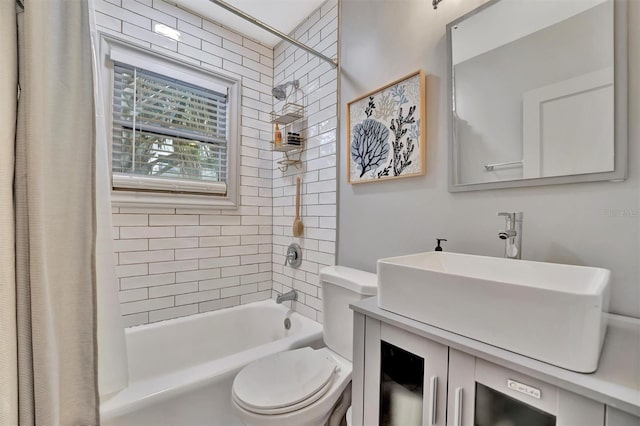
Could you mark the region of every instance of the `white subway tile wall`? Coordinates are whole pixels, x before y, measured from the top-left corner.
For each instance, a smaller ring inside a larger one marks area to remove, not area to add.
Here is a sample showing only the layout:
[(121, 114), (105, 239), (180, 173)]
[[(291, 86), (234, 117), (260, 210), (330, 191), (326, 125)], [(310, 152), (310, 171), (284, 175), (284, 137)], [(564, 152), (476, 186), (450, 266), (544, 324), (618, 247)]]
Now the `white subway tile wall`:
[[(336, 154), (337, 70), (306, 52), (283, 42), (273, 49), (161, 0), (96, 0), (97, 24), (101, 32), (159, 52), (166, 56), (215, 71), (221, 69), (235, 74), (242, 79), (240, 195), (240, 208), (234, 211), (161, 208), (113, 208), (115, 256), (122, 314), (128, 327), (263, 300), (294, 288), (299, 291), (299, 300), (291, 306), (303, 315), (322, 322), (322, 296), (318, 278), (319, 269), (335, 264), (336, 214)], [(307, 116), (302, 134), (307, 140), (301, 170), (292, 167), (283, 174), (275, 163), (283, 157), (271, 151), (272, 130), (269, 112), (282, 106), (271, 98), (271, 86), (294, 78), (299, 80), (307, 98)], [(337, 57), (338, 12), (337, 0), (328, 0), (291, 34), (298, 39), (330, 57)], [(304, 238), (293, 238), (291, 229), (294, 215), (295, 179), (299, 175), (302, 179), (302, 214), (305, 225)], [(293, 240), (302, 246), (304, 261), (298, 270), (283, 266), (285, 249)], [(152, 32), (152, 25), (157, 22), (176, 28), (181, 31), (181, 40), (176, 42)]]
[[(294, 310), (322, 323), (322, 295), (318, 275), (322, 267), (335, 265), (336, 217), (336, 178), (337, 70), (329, 64), (306, 52), (287, 43), (279, 43), (274, 50), (274, 83), (279, 84), (295, 79), (299, 81), (306, 98), (306, 116), (304, 128), (301, 133), (306, 139), (306, 146), (301, 158), (303, 162), (301, 169), (291, 166), (283, 173), (278, 167), (277, 161), (282, 159), (283, 154), (274, 152), (272, 193), (273, 199), (273, 295), (295, 289), (299, 292), (298, 302), (289, 302)], [(331, 58), (337, 57), (338, 41), (338, 13), (337, 0), (328, 0), (295, 30), (290, 35)], [(293, 238), (292, 225), (295, 213), (295, 179), (298, 175), (302, 178), (301, 215), (305, 226), (303, 238)], [(283, 265), (287, 246), (292, 242), (297, 242), (303, 248), (303, 262), (297, 270)], [(276, 111), (282, 107), (283, 102), (273, 104)]]
[[(206, 210), (162, 208), (113, 208), (116, 267), (122, 314), (128, 327), (266, 299), (272, 297), (272, 192), (273, 158), (270, 142), (271, 130), (269, 113), (272, 109), (273, 50), (243, 36), (161, 0), (96, 0), (96, 24), (101, 32), (156, 51), (168, 57), (215, 71), (220, 69), (237, 75), (242, 80), (240, 170), (240, 208), (236, 210)], [(181, 39), (177, 42), (151, 31), (155, 23), (161, 23), (181, 31)]]

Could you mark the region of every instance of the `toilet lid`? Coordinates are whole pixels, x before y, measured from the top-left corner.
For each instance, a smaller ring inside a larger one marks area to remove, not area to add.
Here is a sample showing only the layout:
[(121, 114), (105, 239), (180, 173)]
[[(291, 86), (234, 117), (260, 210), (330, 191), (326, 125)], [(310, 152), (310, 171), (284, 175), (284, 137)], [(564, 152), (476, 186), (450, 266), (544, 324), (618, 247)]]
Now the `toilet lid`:
[(233, 394), (239, 404), (252, 411), (273, 410), (292, 406), (308, 400), (322, 391), (326, 391), (336, 369), (336, 364), (321, 353), (310, 348), (306, 347), (300, 349), (278, 353), (264, 358), (249, 364), (238, 373), (233, 384)]

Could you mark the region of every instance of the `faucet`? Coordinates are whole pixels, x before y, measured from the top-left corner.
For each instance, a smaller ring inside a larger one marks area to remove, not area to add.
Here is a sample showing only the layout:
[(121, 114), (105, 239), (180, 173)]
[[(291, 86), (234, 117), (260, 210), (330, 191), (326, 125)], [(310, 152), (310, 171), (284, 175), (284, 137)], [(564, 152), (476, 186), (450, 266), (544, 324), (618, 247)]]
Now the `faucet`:
[(288, 292), (277, 296), (276, 303), (280, 304), (286, 301), (296, 301), (298, 297), (297, 291), (296, 290), (292, 290)]
[(498, 236), (500, 239), (505, 240), (505, 258), (514, 259), (521, 259), (522, 233), (523, 212), (499, 212), (497, 216), (504, 216), (506, 220), (506, 229), (499, 231)]

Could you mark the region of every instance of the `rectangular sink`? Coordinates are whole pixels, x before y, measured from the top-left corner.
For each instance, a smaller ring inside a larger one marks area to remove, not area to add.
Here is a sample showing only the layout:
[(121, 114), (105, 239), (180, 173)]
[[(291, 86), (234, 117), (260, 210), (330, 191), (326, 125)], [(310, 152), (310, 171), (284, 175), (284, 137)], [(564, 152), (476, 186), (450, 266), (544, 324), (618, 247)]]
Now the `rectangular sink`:
[(596, 370), (606, 328), (606, 317), (603, 313), (608, 310), (610, 272), (606, 269), (440, 252), (428, 252), (417, 254), (378, 260), (378, 305), (382, 309), (526, 356), (577, 372), (588, 373)]

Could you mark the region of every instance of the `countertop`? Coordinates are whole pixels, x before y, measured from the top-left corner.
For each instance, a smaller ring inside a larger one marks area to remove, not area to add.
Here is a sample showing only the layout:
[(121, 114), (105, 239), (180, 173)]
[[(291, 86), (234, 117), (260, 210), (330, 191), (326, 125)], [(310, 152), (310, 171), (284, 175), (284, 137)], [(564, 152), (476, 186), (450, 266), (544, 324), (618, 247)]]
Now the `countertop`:
[(457, 334), (378, 308), (377, 297), (372, 297), (351, 305), (354, 311), (379, 320), (431, 340), (527, 375), (635, 415), (640, 417), (640, 320), (616, 315), (609, 315), (608, 327), (598, 368), (596, 372), (589, 374), (578, 373), (561, 368)]

